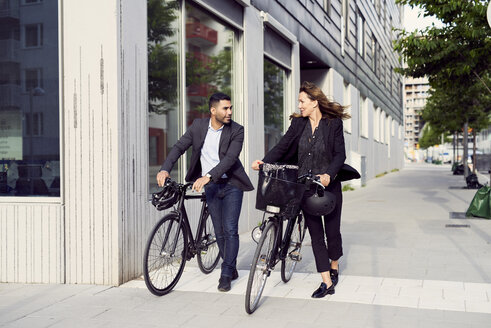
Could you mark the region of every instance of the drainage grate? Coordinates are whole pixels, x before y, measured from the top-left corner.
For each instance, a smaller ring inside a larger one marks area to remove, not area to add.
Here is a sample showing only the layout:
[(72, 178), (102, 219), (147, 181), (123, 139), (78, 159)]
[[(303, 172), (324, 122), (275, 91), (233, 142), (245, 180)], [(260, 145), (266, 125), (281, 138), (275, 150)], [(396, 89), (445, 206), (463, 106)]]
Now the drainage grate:
[(470, 225), (466, 224), (446, 224), (445, 227), (448, 228), (470, 228)]
[(466, 214), (465, 212), (449, 212), (449, 218), (452, 219), (467, 219)]
[(466, 216), (466, 213), (464, 212), (449, 212), (449, 218), (452, 219), (459, 219), (476, 220), (485, 220), (485, 218), (470, 216)]
[(467, 186), (449, 186), (448, 189), (468, 189)]

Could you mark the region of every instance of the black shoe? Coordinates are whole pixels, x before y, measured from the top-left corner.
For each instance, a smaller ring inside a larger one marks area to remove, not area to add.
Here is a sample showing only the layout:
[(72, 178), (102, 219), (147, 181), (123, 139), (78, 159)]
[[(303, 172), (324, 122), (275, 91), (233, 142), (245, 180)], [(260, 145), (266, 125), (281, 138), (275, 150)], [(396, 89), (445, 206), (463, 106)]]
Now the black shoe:
[(331, 280), (334, 286), (336, 286), (338, 282), (339, 278), (338, 277), (338, 270), (334, 269), (332, 269), (331, 268), (330, 273)]
[(234, 270), (231, 280), (233, 280), (231, 281), (238, 279), (239, 275), (237, 269)]
[(315, 290), (311, 297), (314, 298), (322, 298), (326, 296), (327, 295), (331, 295), (335, 293), (334, 284), (332, 284), (328, 289), (327, 286), (323, 281), (320, 286), (317, 290)]
[(231, 278), (226, 276), (222, 276), (219, 280), (218, 289), (219, 291), (226, 292), (230, 290), (231, 288)]

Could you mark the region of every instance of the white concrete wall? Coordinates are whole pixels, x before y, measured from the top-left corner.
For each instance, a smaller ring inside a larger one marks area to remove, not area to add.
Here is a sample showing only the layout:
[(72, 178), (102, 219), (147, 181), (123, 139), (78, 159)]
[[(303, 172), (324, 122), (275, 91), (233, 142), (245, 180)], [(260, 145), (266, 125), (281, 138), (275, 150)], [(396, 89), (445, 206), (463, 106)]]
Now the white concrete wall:
[[(119, 47), (121, 8), (119, 1), (103, 1), (90, 0), (82, 2), (71, 1), (64, 3), (62, 14), (63, 20), (62, 58), (64, 77), (63, 81), (64, 95), (64, 144), (66, 237), (66, 283), (119, 284), (119, 271), (118, 262), (120, 256), (118, 234), (121, 226), (120, 215), (122, 211), (118, 198), (122, 185), (118, 178), (122, 173), (119, 132), (123, 119), (118, 110), (122, 105), (120, 89), (122, 85), (120, 64), (122, 59)], [(93, 14), (97, 7), (97, 15)]]
[(64, 255), (64, 224), (63, 207), (56, 203), (0, 203), (0, 282), (45, 283), (63, 283), (65, 279), (64, 274), (65, 270)]

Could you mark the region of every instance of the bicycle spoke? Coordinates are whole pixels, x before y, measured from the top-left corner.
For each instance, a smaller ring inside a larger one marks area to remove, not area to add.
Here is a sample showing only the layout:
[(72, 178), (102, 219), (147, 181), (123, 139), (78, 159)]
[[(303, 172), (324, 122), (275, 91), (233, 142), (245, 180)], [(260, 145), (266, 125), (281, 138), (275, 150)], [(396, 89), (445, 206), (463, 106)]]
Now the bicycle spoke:
[(209, 215), (204, 219), (206, 220), (204, 228), (200, 239), (201, 241), (198, 247), (198, 251), (197, 255), (198, 265), (200, 269), (203, 273), (207, 274), (213, 271), (217, 264), (219, 259), (219, 250), (211, 218)]
[[(157, 295), (163, 295), (172, 289), (177, 282), (184, 268), (186, 251), (186, 242), (184, 233), (176, 215), (172, 214), (165, 217), (158, 223), (149, 239), (145, 252), (144, 267), (144, 275), (147, 286), (151, 292)], [(167, 239), (164, 246), (165, 235)], [(175, 250), (171, 249), (175, 244)]]
[(273, 269), (270, 265), (275, 261), (272, 257), (275, 253), (274, 247), (276, 234), (276, 227), (270, 222), (265, 228), (259, 241), (254, 257), (249, 277), (246, 293), (246, 312), (251, 313), (257, 308), (265, 286), (266, 281)]

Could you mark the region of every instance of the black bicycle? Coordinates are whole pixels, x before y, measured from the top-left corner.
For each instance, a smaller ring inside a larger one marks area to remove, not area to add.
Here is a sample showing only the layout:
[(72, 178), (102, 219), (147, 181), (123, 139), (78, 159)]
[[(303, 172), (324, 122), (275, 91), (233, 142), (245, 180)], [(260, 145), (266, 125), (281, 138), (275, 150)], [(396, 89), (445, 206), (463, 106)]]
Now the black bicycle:
[[(303, 215), (300, 209), (300, 203), (304, 192), (311, 183), (322, 185), (315, 177), (309, 174), (300, 177), (294, 182), (263, 175), (263, 167), (260, 167), (260, 176), (255, 207), (273, 215), (264, 220), (259, 228), (261, 232), (250, 270), (246, 291), (245, 308), (248, 314), (253, 313), (258, 307), (267, 279), (274, 270), (277, 263), (281, 261), (281, 279), (286, 283), (291, 279), (296, 265), (302, 258), (300, 253), (306, 229)], [(283, 223), (286, 219), (287, 223), (285, 231), (283, 234)], [(258, 233), (256, 229), (256, 237)]]
[[(143, 272), (146, 285), (150, 292), (158, 296), (165, 295), (173, 289), (181, 277), (186, 261), (190, 260), (196, 255), (199, 268), (205, 274), (211, 273), (219, 261), (219, 250), (204, 193), (200, 195), (187, 195), (187, 190), (191, 187), (192, 183), (183, 184), (167, 179), (162, 190), (152, 195), (152, 203), (159, 211), (175, 206), (171, 212), (160, 219), (151, 231), (145, 248), (143, 262)], [(199, 199), (202, 203), (195, 239), (192, 233), (184, 202), (190, 199)]]

